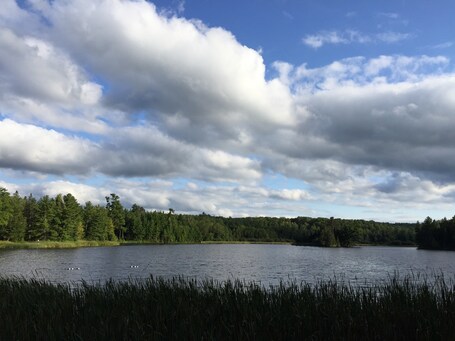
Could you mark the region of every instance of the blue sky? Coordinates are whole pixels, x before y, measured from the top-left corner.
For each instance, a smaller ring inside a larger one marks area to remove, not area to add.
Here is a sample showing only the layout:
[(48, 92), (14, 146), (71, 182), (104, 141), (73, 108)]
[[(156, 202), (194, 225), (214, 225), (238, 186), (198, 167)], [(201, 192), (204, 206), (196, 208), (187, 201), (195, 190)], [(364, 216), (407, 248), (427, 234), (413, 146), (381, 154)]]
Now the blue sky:
[(221, 1), (39, 0), (4, 0), (0, 14), (0, 187), (38, 195), (72, 192), (82, 204), (88, 200), (101, 204), (108, 193), (116, 192), (127, 206), (135, 202), (148, 209), (167, 210), (170, 206), (180, 213), (205, 213), (228, 216), (329, 216), (394, 221), (421, 221), (428, 215), (437, 218), (455, 215), (455, 91), (453, 19), (454, 3), (447, 1), (295, 1), (287, 0)]

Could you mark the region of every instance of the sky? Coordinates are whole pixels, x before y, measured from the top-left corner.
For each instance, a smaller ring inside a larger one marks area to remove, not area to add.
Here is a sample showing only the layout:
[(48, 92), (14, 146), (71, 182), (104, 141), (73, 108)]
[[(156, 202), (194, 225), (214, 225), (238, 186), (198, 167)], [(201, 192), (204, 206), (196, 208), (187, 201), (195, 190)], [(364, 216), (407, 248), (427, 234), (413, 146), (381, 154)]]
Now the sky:
[(428, 216), (438, 218), (455, 216), (455, 42), (452, 1), (404, 0), (397, 1), (259, 0), (188, 0), (184, 1), (106, 0), (3, 0), (0, 9), (0, 187), (36, 196), (72, 193), (82, 204), (88, 201), (103, 205), (105, 196), (116, 192), (127, 208), (134, 202), (150, 210), (174, 210), (178, 213), (236, 216), (334, 217), (396, 222), (415, 222)]

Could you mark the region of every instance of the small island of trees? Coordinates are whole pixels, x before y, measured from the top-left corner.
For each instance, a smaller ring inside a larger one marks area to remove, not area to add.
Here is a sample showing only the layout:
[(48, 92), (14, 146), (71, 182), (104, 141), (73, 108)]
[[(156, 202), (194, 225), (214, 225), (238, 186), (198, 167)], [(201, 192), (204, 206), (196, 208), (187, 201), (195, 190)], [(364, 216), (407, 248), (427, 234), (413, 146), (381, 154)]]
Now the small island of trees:
[(94, 204), (89, 201), (82, 206), (71, 193), (65, 195), (59, 194), (54, 197), (45, 195), (38, 199), (31, 195), (23, 197), (17, 192), (11, 194), (4, 188), (0, 188), (0, 240), (17, 242), (28, 241), (54, 241), (58, 242), (87, 240), (88, 241), (128, 241), (156, 243), (187, 243), (243, 241), (248, 242), (288, 242), (297, 244), (330, 247), (348, 247), (356, 245), (416, 245), (421, 248), (436, 249), (455, 249), (455, 218), (438, 221), (427, 218), (422, 224), (398, 223), (384, 223), (364, 220), (299, 217), (294, 218), (256, 217), (237, 218), (214, 216), (203, 213), (198, 215), (176, 214), (172, 208), (167, 211), (148, 211), (134, 203), (130, 209), (125, 208), (121, 202), (119, 196), (113, 193), (106, 197), (105, 205)]

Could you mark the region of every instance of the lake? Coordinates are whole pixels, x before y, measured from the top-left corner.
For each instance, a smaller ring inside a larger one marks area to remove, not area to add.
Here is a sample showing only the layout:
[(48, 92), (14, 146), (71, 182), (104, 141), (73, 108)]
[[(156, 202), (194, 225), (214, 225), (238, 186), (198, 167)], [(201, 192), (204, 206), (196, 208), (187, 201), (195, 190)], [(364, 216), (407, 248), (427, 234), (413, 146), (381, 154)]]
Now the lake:
[(130, 278), (145, 278), (151, 275), (169, 278), (181, 275), (189, 278), (222, 280), (235, 279), (258, 282), (266, 286), (289, 280), (310, 282), (337, 277), (358, 285), (385, 280), (396, 272), (402, 275), (413, 273), (444, 274), (446, 278), (455, 278), (455, 252), (418, 250), (414, 247), (385, 247), (323, 248), (303, 246), (254, 244), (195, 244), (193, 245), (134, 245), (114, 247), (101, 247), (70, 249), (4, 250), (0, 250), (0, 275), (42, 278), (55, 283), (67, 282), (74, 283), (84, 280), (90, 283), (103, 282), (111, 278), (115, 280), (126, 280)]

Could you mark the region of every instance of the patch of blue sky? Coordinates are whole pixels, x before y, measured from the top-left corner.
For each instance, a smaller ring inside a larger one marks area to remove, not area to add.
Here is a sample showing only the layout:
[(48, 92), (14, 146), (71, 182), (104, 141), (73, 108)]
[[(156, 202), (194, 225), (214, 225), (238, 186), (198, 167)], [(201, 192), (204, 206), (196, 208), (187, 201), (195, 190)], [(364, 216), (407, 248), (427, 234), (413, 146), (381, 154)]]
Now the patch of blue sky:
[(272, 174), (266, 174), (263, 176), (262, 183), (266, 188), (278, 190), (283, 189), (295, 189), (308, 190), (310, 186), (302, 180), (291, 178), (286, 177), (281, 174), (276, 173)]
[(51, 129), (68, 137), (73, 137), (88, 140), (95, 143), (102, 143), (105, 139), (106, 138), (102, 135), (88, 132), (80, 131), (76, 131), (59, 127), (41, 125), (41, 127), (44, 127), (48, 129)]
[[(183, 16), (201, 20), (210, 27), (222, 27), (233, 33), (239, 42), (256, 50), (260, 50), (267, 66), (278, 60), (285, 61), (295, 65), (306, 63), (311, 67), (323, 66), (335, 60), (359, 55), (370, 58), (385, 54), (397, 54), (416, 55), (432, 51), (422, 51), (422, 46), (434, 44), (434, 36), (439, 37), (441, 43), (452, 40), (452, 15), (455, 10), (455, 3), (445, 0), (435, 5), (426, 1), (406, 2), (361, 2), (352, 0), (340, 2), (328, 1), (268, 1), (254, 0), (245, 2), (238, 0), (219, 2), (214, 7), (207, 1), (186, 0)], [(328, 44), (319, 49), (314, 49), (303, 44), (302, 38), (307, 35), (312, 35), (322, 31), (334, 31), (342, 34), (348, 30), (355, 31), (365, 38), (336, 44)], [(169, 1), (159, 0), (154, 2), (158, 8), (169, 8)], [(448, 10), (440, 11), (441, 6), (445, 6)], [(254, 25), (251, 25), (251, 18), (254, 18)], [(397, 34), (394, 39), (393, 34)]]
[(190, 183), (192, 183), (196, 184), (198, 188), (204, 188), (206, 185), (207, 184), (203, 181), (196, 180), (184, 178), (173, 178), (172, 181), (172, 189), (175, 190), (181, 190), (187, 188)]
[(130, 113), (128, 113), (131, 120), (131, 126), (138, 126), (151, 125), (156, 127), (160, 129), (161, 130), (165, 130), (165, 126), (161, 121), (159, 118), (160, 115), (151, 107), (150, 109), (137, 111)]
[[(39, 17), (42, 23), (49, 27), (52, 26), (52, 22), (49, 19), (42, 15), (42, 13), (34, 8), (33, 3), (35, 1), (25, 0), (16, 0), (17, 5), (22, 9), (33, 13)], [(49, 3), (53, 3), (55, 1), (53, 0), (48, 0)]]

